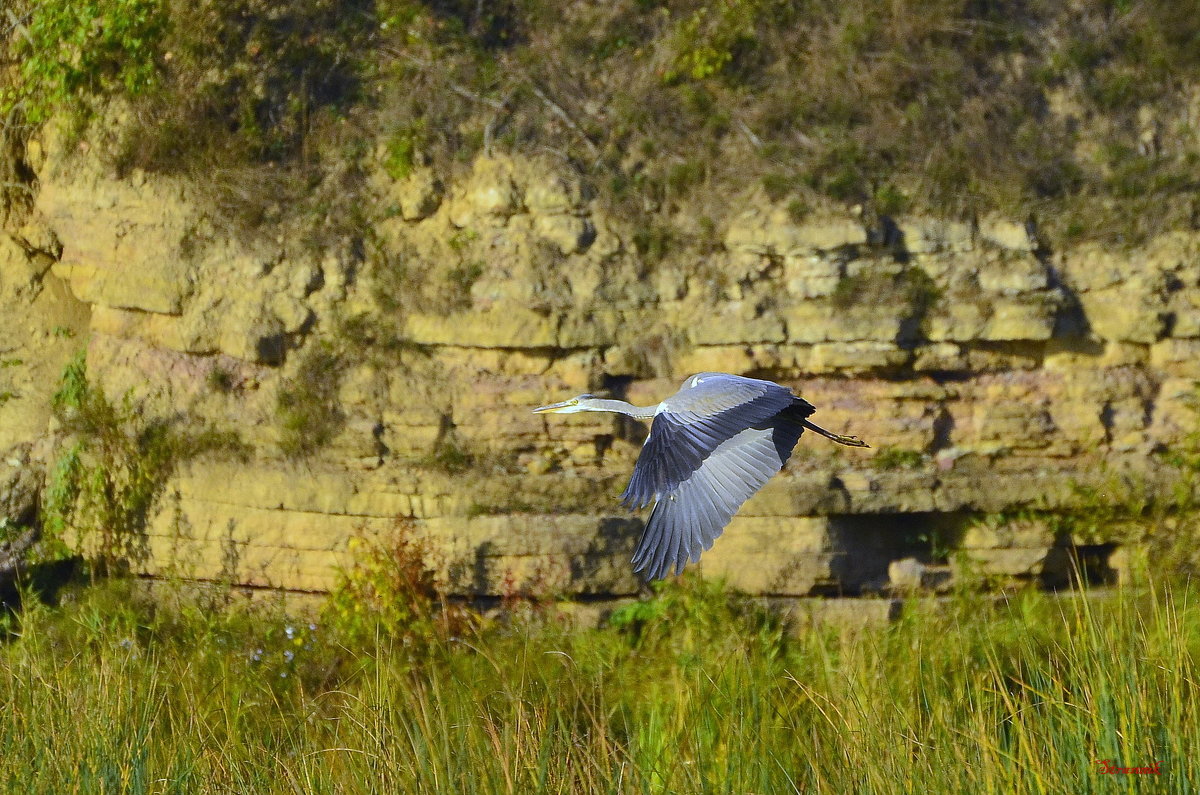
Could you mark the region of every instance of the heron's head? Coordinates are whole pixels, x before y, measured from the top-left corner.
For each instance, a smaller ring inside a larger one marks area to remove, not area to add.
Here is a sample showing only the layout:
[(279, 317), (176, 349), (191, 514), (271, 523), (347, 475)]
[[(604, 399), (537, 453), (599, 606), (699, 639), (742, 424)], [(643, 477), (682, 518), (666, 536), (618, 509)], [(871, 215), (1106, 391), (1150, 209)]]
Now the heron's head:
[(591, 406), (591, 401), (595, 399), (595, 396), (590, 394), (583, 394), (578, 396), (561, 402), (538, 407), (532, 410), (535, 413), (558, 413), (562, 414), (575, 413), (590, 410)]

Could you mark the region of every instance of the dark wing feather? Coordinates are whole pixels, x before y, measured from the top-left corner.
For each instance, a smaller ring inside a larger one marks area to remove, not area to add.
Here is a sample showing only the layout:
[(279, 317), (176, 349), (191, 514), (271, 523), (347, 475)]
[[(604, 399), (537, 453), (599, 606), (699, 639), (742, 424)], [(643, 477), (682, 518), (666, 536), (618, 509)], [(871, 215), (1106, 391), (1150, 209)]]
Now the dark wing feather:
[(768, 422), (743, 430), (718, 446), (689, 477), (658, 499), (634, 555), (633, 562), (635, 571), (643, 571), (649, 580), (662, 578), (672, 570), (679, 574), (687, 563), (698, 561), (703, 551), (709, 549), (741, 505), (783, 467), (804, 430), (798, 421), (811, 414), (811, 406), (801, 400), (799, 405), (788, 409)]
[(811, 411), (811, 406), (795, 397), (787, 388), (771, 382), (725, 374), (701, 374), (687, 380), (679, 392), (664, 402), (664, 410), (653, 419), (650, 433), (636, 464), (629, 484), (620, 499), (630, 508), (642, 508), (660, 495), (669, 493), (699, 469), (703, 461), (724, 442), (744, 430), (767, 420), (799, 401)]

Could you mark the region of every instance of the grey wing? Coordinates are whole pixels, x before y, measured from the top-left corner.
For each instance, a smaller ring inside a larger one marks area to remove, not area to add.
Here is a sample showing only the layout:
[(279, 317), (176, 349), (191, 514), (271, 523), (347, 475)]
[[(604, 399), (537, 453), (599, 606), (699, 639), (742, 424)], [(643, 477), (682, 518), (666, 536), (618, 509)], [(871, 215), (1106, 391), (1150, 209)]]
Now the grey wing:
[(671, 491), (660, 496), (651, 514), (633, 557), (634, 571), (644, 571), (648, 580), (665, 577), (672, 568), (679, 574), (687, 563), (698, 561), (703, 551), (709, 549), (741, 505), (782, 468), (803, 431), (802, 426), (786, 417), (781, 417), (769, 426), (745, 429), (719, 445), (695, 472)]
[(680, 392), (664, 401), (664, 409), (653, 420), (650, 432), (629, 483), (621, 498), (626, 506), (632, 508), (643, 507), (661, 495), (671, 492), (699, 469), (703, 461), (722, 444), (744, 430), (762, 423), (791, 406), (798, 400), (788, 389), (772, 382), (725, 374), (701, 374), (686, 380)]

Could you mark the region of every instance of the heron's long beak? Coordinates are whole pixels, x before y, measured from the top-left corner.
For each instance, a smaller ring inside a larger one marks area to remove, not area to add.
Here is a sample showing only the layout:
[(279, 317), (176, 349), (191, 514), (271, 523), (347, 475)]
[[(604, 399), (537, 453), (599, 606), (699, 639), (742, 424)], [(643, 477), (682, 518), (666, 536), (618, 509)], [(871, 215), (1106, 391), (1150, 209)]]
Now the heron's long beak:
[(575, 404), (573, 400), (568, 400), (562, 402), (541, 406), (533, 409), (533, 413), (556, 413)]

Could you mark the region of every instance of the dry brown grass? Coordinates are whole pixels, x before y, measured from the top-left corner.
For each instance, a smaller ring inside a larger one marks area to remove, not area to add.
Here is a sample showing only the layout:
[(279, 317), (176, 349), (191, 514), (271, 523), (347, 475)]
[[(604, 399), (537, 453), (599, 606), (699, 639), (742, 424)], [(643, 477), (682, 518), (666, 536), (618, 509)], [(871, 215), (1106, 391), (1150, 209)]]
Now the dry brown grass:
[[(233, 175), (234, 190), (214, 189), (218, 204), (257, 223), (280, 190), (300, 215), (315, 215), (318, 203), (302, 201), (332, 173), (374, 167), (371, 155), (382, 146), (386, 168), (400, 177), (415, 162), (429, 162), (445, 174), (464, 167), (481, 151), (553, 152), (587, 176), (602, 201), (635, 230), (639, 252), (651, 265), (672, 251), (705, 245), (675, 228), (674, 215), (720, 218), (750, 189), (761, 186), (772, 200), (799, 208), (861, 203), (886, 214), (906, 210), (965, 216), (999, 211), (1021, 219), (1034, 213), (1058, 240), (1092, 236), (1133, 242), (1159, 230), (1193, 224), (1195, 169), (1200, 150), (1186, 115), (1187, 99), (1200, 74), (1200, 20), (1186, 6), (1162, 0), (1091, 0), (1066, 6), (1045, 1), (789, 0), (629, 0), (564, 4), (527, 0), (483, 4), (461, 0), (386, 0), (345, 4), (310, 0), (281, 7), (258, 0), (169, 2), (170, 24), (155, 53), (161, 77), (156, 90), (142, 93), (116, 159), (123, 167)], [(288, 179), (241, 179), (267, 163)]]

